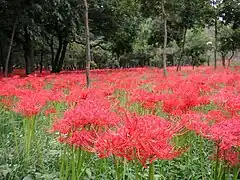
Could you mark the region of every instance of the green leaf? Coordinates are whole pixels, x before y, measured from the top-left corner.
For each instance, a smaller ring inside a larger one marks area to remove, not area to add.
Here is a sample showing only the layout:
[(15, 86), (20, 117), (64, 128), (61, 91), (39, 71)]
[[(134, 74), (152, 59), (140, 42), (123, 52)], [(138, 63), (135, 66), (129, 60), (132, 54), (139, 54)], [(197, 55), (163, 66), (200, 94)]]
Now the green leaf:
[(25, 177), (24, 176), (23, 180), (33, 180), (33, 178), (29, 175)]
[(0, 176), (1, 174), (5, 177), (7, 177), (8, 174), (12, 172), (12, 170), (6, 165), (2, 165), (4, 166), (0, 166)]
[(87, 168), (86, 171), (86, 175), (87, 173), (88, 177), (91, 177), (92, 175), (90, 168)]

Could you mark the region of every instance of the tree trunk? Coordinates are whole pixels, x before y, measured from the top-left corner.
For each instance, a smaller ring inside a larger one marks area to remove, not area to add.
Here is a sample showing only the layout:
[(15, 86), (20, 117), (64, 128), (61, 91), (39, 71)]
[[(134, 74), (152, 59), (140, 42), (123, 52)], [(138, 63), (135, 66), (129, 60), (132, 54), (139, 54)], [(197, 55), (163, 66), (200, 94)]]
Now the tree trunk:
[(86, 44), (86, 75), (87, 87), (90, 87), (90, 63), (91, 59), (90, 44), (90, 37), (89, 26), (88, 11), (88, 4), (87, 0), (84, 0), (85, 12), (85, 16), (84, 20), (85, 24)]
[(166, 63), (167, 56), (166, 52), (167, 44), (168, 33), (167, 28), (167, 18), (164, 5), (164, 1), (162, 1), (162, 9), (164, 21), (164, 40), (163, 55), (163, 72), (164, 76), (167, 76), (167, 61)]
[(63, 47), (63, 41), (61, 36), (59, 36), (58, 40), (59, 38), (59, 44), (57, 52), (55, 58), (52, 62), (52, 73), (56, 73), (57, 71), (57, 69), (60, 57)]
[(207, 61), (207, 65), (210, 66), (210, 57), (208, 57)]
[(3, 52), (3, 48), (1, 42), (0, 45), (0, 74), (2, 71), (2, 76), (4, 73), (4, 65)]
[(42, 74), (43, 68), (43, 62), (44, 50), (44, 46), (42, 45), (41, 51), (40, 64), (39, 62), (40, 70), (40, 74)]
[(183, 42), (182, 44), (180, 58), (178, 60), (177, 71), (181, 70), (181, 62), (184, 54), (185, 48), (186, 36), (187, 32), (187, 28), (185, 27), (184, 27)]
[(225, 64), (226, 60), (226, 55), (224, 54), (222, 54), (222, 64), (225, 69), (226, 66), (226, 62)]
[(217, 16), (215, 13), (215, 22), (214, 20), (215, 28), (215, 39), (214, 54), (214, 68), (216, 71), (217, 67), (217, 47), (218, 49), (217, 43), (218, 39), (217, 41), (218, 33), (217, 20)]
[(17, 24), (17, 19), (14, 24), (12, 33), (9, 47), (6, 61), (5, 62), (5, 69), (4, 76), (7, 77), (8, 75), (8, 71), (9, 61), (12, 50), (14, 37), (15, 35)]
[(10, 75), (13, 71), (13, 67), (12, 56), (12, 52), (10, 55), (8, 66), (8, 72)]
[(232, 58), (233, 58), (234, 54), (234, 50), (233, 49), (231, 57), (228, 59), (228, 67), (230, 67)]
[(65, 41), (63, 43), (63, 47), (61, 53), (61, 55), (56, 68), (56, 72), (59, 73), (60, 73), (60, 72), (62, 69), (63, 64), (65, 57), (67, 49), (68, 43), (69, 42)]
[(49, 43), (48, 44), (51, 50), (51, 67), (52, 65), (51, 73), (53, 70), (54, 58), (55, 54), (54, 49), (54, 38), (53, 35)]
[(25, 64), (25, 69), (26, 75), (28, 75), (32, 73), (33, 71), (34, 73), (34, 53), (33, 48), (31, 42), (27, 42), (27, 43), (24, 48), (24, 52)]
[(24, 55), (25, 61), (25, 67), (26, 75), (28, 75), (32, 73), (33, 71), (34, 73), (34, 51), (31, 38), (29, 33), (27, 31), (27, 27), (24, 28), (25, 33), (24, 36), (25, 40), (23, 44)]

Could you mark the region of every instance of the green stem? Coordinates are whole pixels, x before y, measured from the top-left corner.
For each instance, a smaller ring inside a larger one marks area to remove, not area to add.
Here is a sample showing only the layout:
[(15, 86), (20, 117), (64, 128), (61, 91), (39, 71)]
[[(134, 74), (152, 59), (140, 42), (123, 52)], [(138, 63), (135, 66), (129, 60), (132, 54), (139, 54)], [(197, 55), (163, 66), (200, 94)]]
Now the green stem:
[(72, 158), (71, 159), (72, 163), (71, 161), (72, 165), (72, 180), (77, 180), (76, 172), (75, 161), (75, 148), (73, 145), (72, 150)]
[(204, 173), (205, 175), (204, 170), (204, 141), (201, 137), (197, 137), (200, 138), (200, 143), (201, 155), (200, 159), (201, 157), (201, 167), (202, 175), (202, 179), (204, 179)]
[(154, 162), (152, 162), (149, 167), (149, 178), (147, 179), (151, 180), (154, 180)]
[(135, 180), (136, 180), (140, 179), (138, 177), (138, 163), (136, 159), (135, 162)]
[(219, 162), (218, 175), (217, 179), (225, 180), (224, 179), (224, 168), (222, 164), (222, 163)]
[(65, 160), (66, 152), (66, 148), (65, 144), (62, 151), (63, 153), (61, 155), (61, 160), (60, 158), (61, 163), (60, 172), (60, 180), (64, 180), (64, 172)]
[(234, 175), (233, 180), (237, 180), (238, 178), (238, 176), (240, 172), (240, 168), (235, 168), (234, 173)]
[(218, 180), (218, 175), (219, 161), (219, 156), (218, 158), (219, 154), (219, 144), (217, 144), (217, 149), (216, 158), (215, 171), (214, 180)]
[(83, 162), (83, 157), (84, 155), (82, 149), (79, 148), (77, 151), (77, 157), (78, 155), (77, 160), (78, 158), (77, 167), (77, 176), (78, 178), (80, 174), (81, 174)]
[[(67, 178), (69, 177), (69, 169), (70, 169), (70, 165), (68, 161), (69, 161), (69, 153), (65, 156), (65, 176)], [(66, 147), (66, 148), (69, 148), (69, 147)], [(65, 151), (68, 152), (68, 151)], [(67, 150), (69, 150), (67, 149)], [(66, 145), (67, 146), (67, 145)]]
[(116, 179), (119, 180), (121, 179), (119, 170), (118, 161), (116, 157), (114, 156), (113, 155), (114, 165), (116, 173)]
[(90, 154), (86, 155), (89, 157), (86, 159), (89, 159), (88, 164), (87, 162), (84, 166), (84, 168), (82, 168), (82, 171), (78, 177), (78, 179), (83, 179), (81, 178), (83, 174), (84, 174), (86, 170), (90, 165), (91, 164), (93, 163), (94, 159), (95, 158), (90, 158)]
[(12, 126), (13, 130), (14, 140), (16, 148), (17, 156), (18, 158), (17, 159), (19, 160), (20, 151), (19, 150), (19, 144), (17, 139), (17, 135), (16, 131), (17, 127), (15, 126), (15, 122), (14, 121), (12, 122), (13, 126), (12, 124), (13, 128)]

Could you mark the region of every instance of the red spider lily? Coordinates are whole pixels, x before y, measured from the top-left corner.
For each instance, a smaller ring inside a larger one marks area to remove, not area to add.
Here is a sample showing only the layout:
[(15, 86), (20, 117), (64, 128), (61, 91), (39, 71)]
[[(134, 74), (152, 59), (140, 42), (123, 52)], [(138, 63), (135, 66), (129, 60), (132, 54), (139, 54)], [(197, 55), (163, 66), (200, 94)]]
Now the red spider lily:
[(181, 122), (187, 129), (195, 131), (197, 134), (204, 135), (208, 133), (210, 128), (209, 123), (206, 118), (206, 115), (202, 113), (194, 112), (188, 112), (188, 113), (181, 116)]
[(228, 163), (231, 166), (236, 166), (240, 164), (240, 152), (237, 148), (233, 147), (230, 149), (224, 150), (220, 148), (212, 157), (213, 160), (217, 160), (217, 158), (221, 161)]
[(57, 112), (55, 108), (50, 108), (45, 111), (45, 116), (50, 116), (48, 115), (53, 114)]
[(223, 121), (227, 119), (227, 115), (220, 110), (212, 110), (207, 113), (207, 117), (208, 121), (213, 121), (215, 123)]
[(219, 142), (220, 149), (225, 150), (230, 149), (233, 147), (240, 147), (240, 121), (238, 120), (234, 120), (227, 120), (214, 124), (210, 129), (207, 135), (206, 136), (211, 139), (215, 141), (215, 142)]
[(45, 91), (37, 92), (32, 92), (30, 91), (26, 94), (24, 93), (18, 96), (18, 102), (16, 103), (16, 107), (14, 108), (14, 112), (15, 111), (22, 114), (24, 116), (30, 117), (33, 116), (37, 115), (44, 106), (45, 106), (49, 99), (50, 94), (49, 93)]
[(14, 97), (10, 96), (6, 96), (8, 97), (3, 97), (0, 99), (0, 103), (6, 108), (10, 110), (11, 110), (11, 109), (13, 106), (14, 101)]
[(176, 151), (170, 143), (170, 141), (174, 134), (180, 130), (180, 127), (175, 126), (169, 122), (159, 117), (150, 115), (146, 116), (137, 116), (135, 115), (131, 117), (126, 117), (125, 124), (120, 128), (116, 131), (109, 131), (103, 135), (98, 140), (96, 144), (96, 150), (100, 157), (108, 157), (109, 155), (113, 155), (123, 157), (130, 160), (138, 159), (145, 167), (147, 160), (152, 161), (156, 159), (173, 159), (181, 154), (181, 151)]
[(74, 145), (76, 147), (81, 148), (89, 152), (95, 152), (95, 146), (96, 140), (99, 136), (97, 132), (93, 130), (89, 131), (90, 130), (84, 130), (84, 129), (80, 131), (76, 131), (72, 133), (70, 137), (65, 139), (64, 141), (62, 138), (62, 142), (64, 142), (70, 145)]
[(80, 130), (89, 127), (104, 128), (108, 128), (116, 125), (120, 122), (120, 118), (113, 112), (111, 110), (110, 104), (107, 102), (103, 100), (93, 100), (84, 100), (80, 102), (79, 102), (76, 107), (65, 112), (63, 119), (56, 121), (54, 125), (53, 126), (53, 131), (57, 131), (63, 134), (68, 134), (74, 131), (79, 129)]
[(213, 119), (211, 118), (218, 118), (218, 111), (214, 111), (206, 115), (205, 115), (201, 113), (196, 113), (192, 112), (182, 116), (182, 122), (188, 129), (193, 130), (202, 136), (210, 140), (214, 141), (216, 145), (219, 150), (218, 158), (225, 161), (229, 162), (231, 165), (235, 165), (239, 163), (239, 157), (240, 153), (238, 149), (240, 146), (240, 121), (235, 119), (231, 120), (225, 119), (222, 116), (219, 121), (219, 119), (217, 119), (215, 124), (211, 125)]

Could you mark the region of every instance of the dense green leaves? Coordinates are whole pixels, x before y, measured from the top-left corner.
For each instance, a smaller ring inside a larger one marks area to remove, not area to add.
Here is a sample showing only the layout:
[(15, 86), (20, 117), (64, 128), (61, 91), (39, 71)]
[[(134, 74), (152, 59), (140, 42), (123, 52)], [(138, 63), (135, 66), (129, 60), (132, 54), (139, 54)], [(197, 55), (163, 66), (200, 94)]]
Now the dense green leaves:
[(236, 29), (236, 28), (240, 28), (240, 2), (237, 0), (223, 0), (223, 8), (221, 10), (221, 14), (223, 18), (224, 21), (229, 24), (233, 24), (233, 28)]
[[(152, 61), (156, 62), (151, 65), (161, 66), (164, 41), (164, 17), (167, 21), (167, 61), (169, 65), (176, 65), (176, 62), (183, 64), (182, 58), (189, 55), (185, 42), (186, 38), (186, 32), (200, 28), (199, 30), (203, 32), (202, 27), (211, 28), (214, 24), (216, 17), (218, 21), (217, 29), (220, 33), (217, 38), (219, 47), (217, 51), (222, 52), (237, 51), (239, 48), (239, 30), (240, 26), (239, 15), (240, 11), (239, 2), (235, 0), (212, 1), (210, 0), (177, 0), (162, 1), (152, 0), (147, 1), (139, 0), (96, 0), (98, 1), (89, 0), (89, 21), (91, 49), (93, 49), (91, 56), (94, 62), (92, 62), (96, 68), (117, 67), (130, 67), (150, 65)], [(17, 21), (15, 37), (14, 35), (12, 50), (9, 59), (9, 71), (11, 72), (12, 67), (25, 67), (27, 75), (39, 67), (44, 67), (52, 70), (52, 72), (59, 72), (65, 67), (73, 67), (70, 69), (84, 68), (85, 60), (85, 52), (84, 47), (85, 43), (84, 22), (84, 5), (82, 0), (42, 0), (38, 1), (34, 0), (28, 1), (23, 0), (13, 1), (0, 0), (0, 14), (2, 18), (0, 20), (0, 65), (4, 71), (12, 33), (15, 22)], [(214, 44), (212, 39), (213, 33), (206, 36), (208, 36)], [(172, 44), (178, 46), (173, 51)], [(164, 6), (165, 14), (162, 11)], [(197, 43), (196, 47), (201, 48)], [(218, 3), (213, 6), (213, 2)], [(221, 33), (226, 32), (226, 36)], [(75, 43), (80, 44), (77, 47)], [(169, 47), (170, 51), (175, 53), (169, 53)]]

